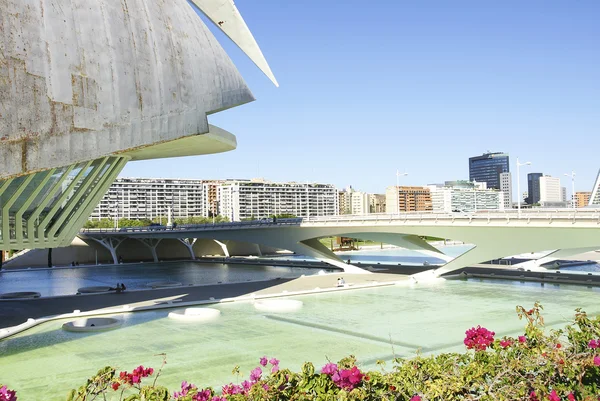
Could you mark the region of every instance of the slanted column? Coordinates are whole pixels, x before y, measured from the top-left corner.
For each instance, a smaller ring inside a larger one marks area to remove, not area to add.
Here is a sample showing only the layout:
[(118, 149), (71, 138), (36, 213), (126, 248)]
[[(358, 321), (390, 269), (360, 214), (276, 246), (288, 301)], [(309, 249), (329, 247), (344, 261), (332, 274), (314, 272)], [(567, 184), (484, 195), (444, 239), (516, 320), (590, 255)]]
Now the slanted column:
[(154, 262), (158, 262), (158, 259), (156, 249), (159, 244), (162, 240), (163, 239), (151, 238), (135, 238), (142, 243), (151, 250), (152, 255)]
[(214, 241), (221, 247), (225, 256), (228, 257), (230, 256), (228, 249), (226, 244), (215, 239)]
[(115, 265), (118, 264), (118, 257), (116, 253), (117, 249), (126, 238), (126, 237), (113, 236), (109, 236), (97, 238), (90, 236), (88, 238), (93, 240), (102, 245), (110, 252), (113, 259), (113, 262)]
[(196, 258), (193, 248), (194, 245), (197, 240), (197, 238), (177, 238), (182, 244), (186, 246), (190, 253), (192, 261), (193, 260), (197, 259)]

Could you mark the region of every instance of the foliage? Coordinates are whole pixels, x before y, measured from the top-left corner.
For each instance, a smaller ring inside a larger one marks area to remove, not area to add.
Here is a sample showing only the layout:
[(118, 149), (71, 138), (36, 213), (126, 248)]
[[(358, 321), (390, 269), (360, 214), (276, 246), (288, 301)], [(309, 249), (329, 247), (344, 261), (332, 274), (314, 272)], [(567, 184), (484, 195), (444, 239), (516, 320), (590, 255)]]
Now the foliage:
[[(141, 366), (130, 372), (122, 372), (118, 375), (113, 367), (103, 368), (83, 386), (69, 393), (68, 401), (104, 399), (159, 401), (284, 401), (338, 401), (452, 401), (456, 400), (505, 401), (521, 400), (526, 401), (598, 401), (600, 392), (600, 318), (589, 318), (585, 312), (577, 309), (574, 321), (563, 330), (545, 330), (541, 304), (537, 303), (530, 309), (517, 306), (517, 317), (526, 321), (525, 332), (515, 338), (507, 337), (496, 338), (494, 332), (480, 326), (466, 330), (464, 341), (468, 351), (461, 353), (447, 353), (431, 356), (418, 355), (413, 358), (395, 358), (392, 371), (384, 371), (384, 362), (378, 362), (382, 370), (366, 372), (360, 370), (354, 357), (350, 356), (336, 363), (329, 362), (318, 371), (309, 361), (297, 373), (279, 366), (279, 359), (260, 357), (259, 364), (241, 384), (228, 383), (218, 392), (211, 388), (200, 388), (183, 380), (180, 389), (172, 393), (156, 384), (161, 368), (156, 375), (152, 384), (142, 385), (142, 380), (153, 375), (155, 370)], [(0, 400), (16, 401), (14, 394), (2, 397), (9, 391), (5, 386), (0, 388)], [(240, 372), (237, 366), (233, 372), (239, 376)]]
[[(168, 220), (167, 217), (157, 217), (152, 220), (148, 219), (142, 219), (138, 220), (134, 219), (124, 219), (126, 218), (119, 219), (118, 224), (120, 228), (129, 227), (146, 227), (153, 223), (159, 223), (166, 224)], [(213, 224), (213, 217), (188, 217), (186, 218), (177, 218), (173, 220), (177, 225), (190, 224)], [(99, 220), (89, 220), (84, 224), (84, 228), (115, 228), (115, 220), (106, 218)], [(214, 219), (214, 223), (228, 222), (229, 218), (218, 215)]]

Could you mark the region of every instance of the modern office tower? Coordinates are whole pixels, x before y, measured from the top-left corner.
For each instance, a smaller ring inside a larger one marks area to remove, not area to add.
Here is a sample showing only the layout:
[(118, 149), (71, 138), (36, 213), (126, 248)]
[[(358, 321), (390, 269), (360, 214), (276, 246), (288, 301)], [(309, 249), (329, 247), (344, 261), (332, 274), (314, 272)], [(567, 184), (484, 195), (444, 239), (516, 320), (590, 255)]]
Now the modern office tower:
[(563, 186), (559, 189), (561, 189), (561, 201), (566, 202), (567, 202), (567, 191), (566, 187)]
[(503, 193), (504, 203), (504, 209), (512, 209), (512, 177), (510, 172), (505, 172), (500, 174), (500, 189)]
[(526, 199), (527, 204), (531, 205), (536, 204), (540, 202), (540, 184), (539, 180), (544, 175), (541, 173), (530, 173), (527, 175), (528, 189), (528, 195)]
[(510, 171), (509, 164), (509, 158), (508, 154), (498, 152), (496, 153), (487, 153), (482, 155), (469, 158), (469, 181), (484, 182), (487, 184), (487, 188), (500, 190), (501, 188), (500, 174), (505, 173)]
[(592, 193), (590, 192), (576, 192), (575, 195), (575, 204), (577, 208), (581, 208), (585, 207), (589, 205)]
[(217, 190), (220, 215), (227, 217), (232, 221), (239, 221), (252, 218), (265, 218), (274, 215), (289, 214), (297, 217), (320, 216), (331, 216), (338, 215), (339, 209), (339, 199), (338, 190), (332, 185), (328, 184), (291, 182), (287, 183), (278, 183), (262, 180), (227, 180), (220, 183)]
[(370, 213), (385, 213), (386, 211), (386, 196), (383, 194), (370, 194), (369, 197), (370, 209)]
[(212, 209), (216, 207), (216, 189), (218, 185), (218, 181), (209, 181), (186, 179), (118, 178), (110, 187), (108, 191), (90, 216), (89, 220), (98, 220), (107, 218), (118, 219), (122, 218), (136, 220), (148, 219), (153, 220), (167, 217), (169, 207), (173, 218), (200, 217), (212, 217)]
[(589, 206), (596, 206), (596, 207), (600, 206), (600, 169), (599, 171), (590, 197)]
[(560, 182), (560, 178), (548, 176), (544, 176), (539, 178), (540, 190), (540, 202), (539, 202), (542, 207), (567, 207), (571, 206), (571, 202), (563, 201), (563, 194), (561, 188)]
[(386, 213), (392, 214), (396, 213), (418, 211), (431, 211), (432, 207), (431, 196), (429, 188), (416, 186), (391, 186), (386, 189)]
[(470, 212), (478, 210), (503, 210), (505, 205), (504, 198), (504, 192), (498, 190), (481, 188), (468, 181), (455, 181), (453, 182), (446, 182), (445, 186), (439, 185), (434, 185), (428, 186), (431, 193), (432, 206), (434, 211), (447, 213), (460, 211), (463, 212)]
[(235, 135), (209, 124), (207, 116), (254, 100), (253, 95), (229, 57), (198, 14), (198, 9), (222, 31), (276, 84), (275, 79), (261, 51), (232, 0), (151, 1), (145, 0), (123, 3), (105, 0), (83, 1), (56, 0), (51, 2), (34, 0), (30, 1), (0, 1), (0, 113), (0, 236), (0, 250), (35, 248), (51, 248), (69, 245), (79, 230), (127, 162), (160, 158), (218, 153), (233, 150), (237, 145)]

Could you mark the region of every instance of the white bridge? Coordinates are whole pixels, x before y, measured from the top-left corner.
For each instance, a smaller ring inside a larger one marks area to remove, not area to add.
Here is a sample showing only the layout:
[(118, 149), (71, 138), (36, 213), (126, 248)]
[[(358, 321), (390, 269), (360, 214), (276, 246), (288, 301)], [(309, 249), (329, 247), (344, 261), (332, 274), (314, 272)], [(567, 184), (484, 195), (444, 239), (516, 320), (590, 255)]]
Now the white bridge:
[[(163, 239), (177, 239), (186, 246), (194, 259), (194, 244), (199, 240), (211, 240), (220, 245), (226, 255), (228, 242), (240, 242), (288, 250), (318, 259), (353, 272), (358, 272), (363, 270), (345, 263), (317, 239), (324, 237), (343, 236), (391, 244), (404, 248), (424, 252), (448, 261), (445, 265), (436, 269), (434, 274), (439, 275), (473, 264), (517, 254), (555, 250), (552, 254), (538, 261), (539, 264), (589, 251), (600, 249), (600, 209), (535, 209), (519, 212), (515, 210), (467, 213), (418, 213), (351, 215), (271, 220), (261, 220), (246, 222), (182, 226), (174, 228), (158, 227), (82, 230), (79, 235), (83, 240), (92, 240), (105, 246), (117, 263), (117, 249), (126, 239), (135, 239), (147, 246), (157, 261), (156, 248)], [(450, 258), (421, 238), (426, 236), (458, 240), (476, 246), (457, 258)]]

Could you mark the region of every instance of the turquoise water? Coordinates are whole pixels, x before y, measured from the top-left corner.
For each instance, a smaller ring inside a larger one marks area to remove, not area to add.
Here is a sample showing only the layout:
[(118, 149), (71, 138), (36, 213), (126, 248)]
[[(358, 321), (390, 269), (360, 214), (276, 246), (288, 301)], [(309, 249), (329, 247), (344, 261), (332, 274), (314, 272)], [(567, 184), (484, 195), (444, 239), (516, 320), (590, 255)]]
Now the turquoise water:
[(62, 399), (70, 388), (80, 385), (104, 365), (113, 365), (123, 370), (130, 370), (141, 364), (158, 368), (162, 359), (157, 354), (166, 353), (168, 362), (158, 382), (175, 389), (183, 379), (201, 385), (219, 386), (237, 379), (231, 375), (232, 367), (239, 365), (245, 377), (257, 364), (258, 358), (264, 355), (278, 357), (282, 367), (298, 369), (304, 361), (313, 361), (318, 369), (329, 360), (335, 361), (350, 354), (357, 355), (362, 368), (374, 368), (377, 359), (389, 361), (395, 356), (411, 357), (419, 348), (426, 353), (463, 350), (464, 330), (479, 324), (493, 330), (500, 336), (522, 334), (523, 324), (513, 312), (516, 305), (530, 306), (537, 300), (542, 301), (547, 324), (551, 327), (560, 327), (570, 320), (576, 307), (583, 307), (590, 314), (600, 314), (599, 289), (586, 287), (495, 281), (442, 281), (403, 287), (397, 286), (293, 297), (304, 302), (302, 310), (286, 314), (272, 314), (257, 311), (251, 303), (226, 304), (214, 306), (223, 313), (217, 321), (206, 323), (187, 323), (168, 319), (166, 310), (120, 315), (125, 324), (117, 330), (101, 333), (71, 333), (60, 330), (63, 321), (49, 322), (0, 342), (0, 381), (19, 391), (20, 399), (29, 400)]

